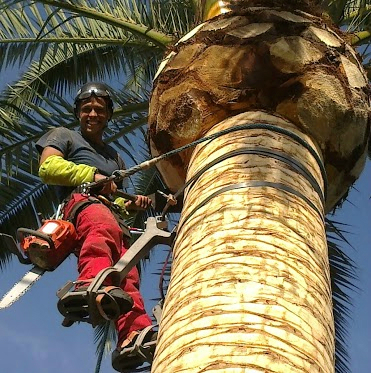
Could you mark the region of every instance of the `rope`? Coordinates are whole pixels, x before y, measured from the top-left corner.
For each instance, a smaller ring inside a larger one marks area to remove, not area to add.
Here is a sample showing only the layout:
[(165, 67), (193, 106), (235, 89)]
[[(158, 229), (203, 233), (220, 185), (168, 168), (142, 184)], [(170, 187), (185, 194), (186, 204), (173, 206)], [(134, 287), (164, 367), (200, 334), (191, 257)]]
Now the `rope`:
[(172, 253), (172, 249), (170, 248), (168, 251), (168, 253), (165, 260), (160, 274), (159, 287), (161, 298), (163, 300), (165, 299), (164, 282), (165, 272), (169, 262)]
[(110, 177), (112, 180), (116, 178), (126, 178), (140, 171), (153, 166), (160, 161), (170, 157), (206, 141), (211, 141), (223, 135), (236, 131), (251, 129), (264, 129), (288, 136), (308, 150), (310, 154), (314, 157), (319, 167), (324, 183), (324, 198), (326, 198), (327, 192), (327, 176), (325, 168), (321, 159), (313, 147), (298, 135), (288, 130), (270, 124), (258, 123), (251, 124), (245, 124), (226, 129), (204, 137), (178, 148), (146, 161), (140, 164), (125, 170), (118, 170)]
[[(191, 188), (195, 183), (195, 182), (202, 174), (213, 166), (229, 158), (240, 155), (245, 154), (255, 154), (274, 158), (287, 164), (296, 171), (306, 178), (319, 196), (323, 204), (325, 203), (325, 196), (323, 192), (316, 179), (312, 175), (306, 167), (293, 158), (288, 156), (284, 153), (279, 151), (272, 150), (259, 147), (254, 147), (250, 148), (246, 147), (247, 148), (238, 149), (224, 154), (218, 157), (206, 165), (202, 168), (195, 174), (174, 194), (174, 199), (178, 198), (181, 193), (189, 186)], [(170, 205), (170, 203), (167, 203), (164, 208), (162, 214), (163, 219)]]

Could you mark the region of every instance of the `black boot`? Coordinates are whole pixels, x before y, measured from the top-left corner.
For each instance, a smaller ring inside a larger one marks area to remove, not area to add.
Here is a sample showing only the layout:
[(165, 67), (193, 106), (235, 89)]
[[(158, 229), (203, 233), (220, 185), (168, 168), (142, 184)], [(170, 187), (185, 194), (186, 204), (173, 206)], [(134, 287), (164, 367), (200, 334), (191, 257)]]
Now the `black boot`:
[(157, 331), (151, 330), (156, 326), (150, 326), (142, 330), (132, 332), (122, 344), (120, 348), (116, 349), (112, 354), (112, 365), (115, 370), (119, 372), (130, 372), (139, 367), (146, 362), (150, 364), (152, 363), (157, 341)]

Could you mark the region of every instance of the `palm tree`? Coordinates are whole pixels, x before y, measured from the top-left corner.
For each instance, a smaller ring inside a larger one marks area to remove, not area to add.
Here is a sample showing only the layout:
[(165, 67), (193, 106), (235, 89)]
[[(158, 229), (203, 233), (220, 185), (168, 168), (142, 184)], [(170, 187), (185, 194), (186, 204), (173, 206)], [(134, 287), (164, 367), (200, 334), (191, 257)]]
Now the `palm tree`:
[(368, 81), (358, 57), (340, 31), (322, 15), (317, 1), (242, 1), (200, 1), (202, 23), (181, 39), (168, 54), (157, 75), (150, 104), (149, 126), (153, 154), (161, 154), (203, 137), (214, 135), (213, 141), (200, 145), (192, 152), (181, 154), (158, 166), (167, 185), (175, 189), (187, 183), (183, 210), (173, 253), (172, 277), (165, 304), (153, 372), (181, 372), (212, 371), (333, 372), (335, 368), (335, 344), (330, 272), (325, 231), (325, 215), (338, 205), (362, 170), (366, 159), (370, 128), (368, 117), (370, 107)]
[[(366, 142), (362, 128), (357, 138), (351, 128), (356, 149), (337, 149), (348, 160), (339, 176), (329, 162), (332, 155), (323, 143), (332, 138), (330, 132), (321, 133), (321, 126), (298, 125), (299, 107), (309, 107), (319, 77), (332, 87), (332, 92), (344, 86), (346, 102), (331, 97), (323, 102), (337, 112), (326, 111), (321, 117), (330, 129), (333, 117), (353, 120), (352, 105), (357, 108), (359, 127), (363, 126), (365, 79), (353, 52), (330, 26), (324, 31), (321, 19), (302, 14), (266, 11), (264, 23), (247, 9), (241, 15), (242, 3), (231, 4), (233, 11), (208, 22), (173, 46), (177, 40), (202, 20), (228, 11), (226, 3), (220, 9), (211, 2), (161, 1), (33, 1), (2, 0), (1, 4), (0, 35), (3, 67), (25, 60), (29, 67), (18, 81), (3, 92), (0, 109), (2, 176), (0, 204), (7, 207), (0, 215), (2, 230), (28, 224), (33, 211), (50, 211), (50, 192), (43, 189), (34, 175), (37, 161), (31, 144), (49, 128), (68, 121), (74, 127), (68, 99), (63, 95), (73, 93), (76, 87), (88, 79), (110, 80), (117, 89), (117, 108), (110, 138), (123, 152), (130, 139), (128, 132), (144, 123), (152, 78), (167, 47), (171, 46), (162, 74), (156, 77), (150, 112), (152, 154), (161, 153), (202, 136), (210, 130), (216, 132), (223, 128), (229, 133), (196, 150), (190, 162), (190, 152), (179, 155), (160, 169), (168, 186), (177, 189), (185, 179), (185, 166), (189, 163), (188, 179), (192, 181), (187, 191), (175, 253), (172, 277), (154, 370), (163, 372), (163, 361), (177, 362), (175, 358), (187, 351), (205, 354), (210, 344), (228, 352), (224, 343), (230, 340), (236, 362), (220, 359), (211, 361), (204, 360), (202, 364), (233, 364), (241, 369), (249, 363), (239, 351), (246, 350), (245, 339), (255, 336), (264, 327), (264, 342), (260, 337), (262, 354), (248, 356), (276, 356), (283, 346), (275, 344), (283, 331), (290, 337), (309, 336), (308, 326), (318, 314), (318, 305), (323, 299), (318, 334), (308, 366), (315, 360), (314, 353), (323, 352), (324, 366), (332, 370), (332, 326), (331, 298), (323, 219), (325, 179), (324, 162), (329, 179), (326, 212), (330, 212), (361, 171), (352, 174), (353, 161), (363, 159)], [(328, 14), (336, 24), (353, 27), (350, 42), (367, 43), (369, 34), (362, 32), (368, 10), (361, 2), (327, 2)], [(325, 66), (322, 75), (314, 69), (305, 75), (297, 73), (298, 65), (310, 69), (325, 59), (340, 58), (336, 41), (348, 52), (341, 63), (346, 75), (339, 77), (340, 86), (328, 79)], [(222, 296), (216, 285), (202, 281), (193, 282), (190, 286), (200, 285), (189, 294), (185, 280), (211, 274), (217, 274), (216, 284), (224, 283)], [(280, 318), (288, 301), (282, 296), (286, 294), (302, 318)], [(323, 46), (317, 51), (307, 42), (299, 43), (296, 32), (301, 29)], [(214, 261), (193, 268), (184, 258), (199, 254)], [(334, 298), (335, 314), (346, 307), (337, 282)], [(338, 372), (346, 370), (346, 357), (340, 344), (337, 365)], [(274, 60), (263, 59), (269, 48), (253, 48), (248, 44), (255, 41), (270, 47)], [(249, 140), (245, 138), (246, 127), (238, 133), (229, 131), (235, 124), (250, 125)], [(230, 184), (223, 175), (232, 175), (234, 183), (242, 188), (222, 193)], [(291, 294), (294, 278), (300, 284), (309, 284), (306, 294), (302, 288)], [(236, 50), (221, 49), (220, 39), (236, 45)], [(209, 153), (216, 157), (216, 165), (208, 170)], [(233, 312), (232, 325), (222, 324), (229, 312)], [(336, 244), (332, 258), (344, 260)], [(168, 338), (173, 330), (179, 330), (177, 343)], [(215, 295), (206, 297), (201, 285), (215, 291)], [(245, 71), (231, 68), (241, 58)], [(168, 177), (165, 168), (174, 169), (179, 177)], [(201, 301), (219, 303), (202, 304), (202, 309), (193, 295), (197, 293)], [(245, 151), (258, 146), (262, 148), (258, 155)], [(244, 21), (247, 13), (255, 20), (252, 26)], [(307, 111), (304, 120), (320, 118)], [(285, 51), (300, 51), (298, 60)], [(304, 88), (309, 92), (305, 101), (299, 94)], [(312, 12), (306, 5), (297, 4), (298, 9)], [(172, 84), (182, 74), (188, 80)], [(317, 87), (318, 92), (326, 91), (326, 83)], [(208, 222), (207, 226), (199, 223), (201, 215)], [(259, 6), (273, 6), (269, 2), (260, 1)], [(234, 155), (220, 163), (223, 154)], [(207, 53), (199, 57), (204, 42)], [(192, 177), (205, 167), (202, 177)], [(346, 281), (339, 270), (337, 281)], [(289, 25), (290, 37), (281, 25)], [(309, 278), (314, 268), (320, 275)], [(309, 342), (301, 340), (301, 348), (306, 348)], [(1, 264), (10, 258), (5, 251)], [(314, 247), (322, 256), (311, 255)], [(255, 181), (264, 182), (265, 186), (252, 185)], [(299, 248), (301, 253), (290, 252), (292, 247)], [(169, 364), (168, 371), (175, 372), (177, 368)], [(333, 55), (327, 52), (331, 47), (337, 52)], [(240, 155), (229, 153), (240, 148)], [(285, 348), (292, 348), (292, 337)], [(271, 278), (276, 278), (276, 283), (267, 284)], [(210, 323), (218, 328), (203, 328)], [(246, 48), (251, 52), (243, 59)], [(221, 266), (229, 271), (222, 275)], [(311, 289), (321, 290), (315, 296)], [(220, 315), (213, 321), (209, 315)], [(273, 96), (272, 88), (280, 88)], [(244, 298), (245, 289), (249, 289), (248, 296)], [(267, 176), (267, 159), (270, 171)], [(269, 320), (266, 326), (261, 319)]]

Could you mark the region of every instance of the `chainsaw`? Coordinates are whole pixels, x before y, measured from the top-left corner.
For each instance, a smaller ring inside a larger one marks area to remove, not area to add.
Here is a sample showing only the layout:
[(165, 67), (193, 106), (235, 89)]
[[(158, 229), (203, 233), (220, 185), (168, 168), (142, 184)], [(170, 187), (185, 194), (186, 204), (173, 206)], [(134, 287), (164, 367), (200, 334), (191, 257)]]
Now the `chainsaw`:
[(44, 221), (42, 226), (36, 230), (25, 228), (18, 228), (17, 233), (19, 240), (19, 247), (13, 237), (4, 233), (0, 233), (0, 237), (10, 250), (18, 259), (21, 264), (35, 264), (22, 278), (0, 301), (0, 309), (8, 307), (21, 297), (46, 271), (53, 271), (61, 264), (74, 249), (74, 245), (77, 237), (73, 224), (67, 221), (56, 219), (50, 219)]

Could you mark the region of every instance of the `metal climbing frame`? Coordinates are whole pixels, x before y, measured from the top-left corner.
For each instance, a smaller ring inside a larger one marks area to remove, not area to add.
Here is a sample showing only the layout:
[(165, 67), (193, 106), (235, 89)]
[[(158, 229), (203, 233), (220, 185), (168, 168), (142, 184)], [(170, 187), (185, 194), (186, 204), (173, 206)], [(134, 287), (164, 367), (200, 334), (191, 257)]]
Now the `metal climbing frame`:
[(94, 327), (107, 321), (117, 319), (120, 315), (120, 310), (114, 299), (107, 293), (103, 303), (97, 301), (97, 297), (102, 294), (100, 289), (105, 280), (109, 277), (113, 280), (113, 283), (119, 285), (132, 268), (148, 255), (151, 249), (156, 245), (161, 244), (171, 246), (175, 238), (175, 231), (169, 232), (167, 229), (167, 221), (160, 218), (162, 217), (149, 217), (146, 222), (146, 227), (144, 232), (133, 244), (114, 266), (106, 268), (100, 271), (94, 279), (84, 291), (70, 291), (75, 286), (75, 282), (69, 281), (56, 293), (59, 298), (58, 305), (59, 312), (65, 317), (63, 325), (68, 326), (75, 322), (88, 322)]

